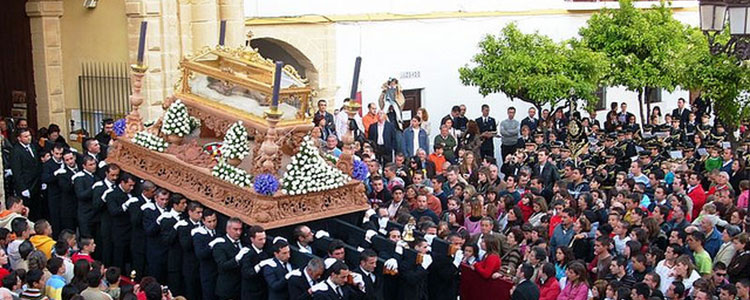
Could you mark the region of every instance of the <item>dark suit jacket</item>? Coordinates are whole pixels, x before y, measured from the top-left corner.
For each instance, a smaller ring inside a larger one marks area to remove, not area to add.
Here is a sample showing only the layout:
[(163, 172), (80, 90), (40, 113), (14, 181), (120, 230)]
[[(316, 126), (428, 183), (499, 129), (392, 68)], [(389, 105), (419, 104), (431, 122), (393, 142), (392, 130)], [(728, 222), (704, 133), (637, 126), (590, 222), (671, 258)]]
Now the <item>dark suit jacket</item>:
[(38, 189), (40, 185), (40, 178), (42, 167), (39, 157), (38, 151), (32, 143), (31, 147), (34, 154), (33, 158), (26, 149), (18, 143), (12, 147), (9, 164), (13, 174), (14, 191), (20, 196), (23, 191), (28, 190), (32, 195), (38, 193)]
[(138, 202), (130, 204), (127, 211), (128, 213), (131, 225), (131, 247), (132, 251), (145, 255), (146, 243), (146, 239), (145, 230), (143, 226), (143, 209), (144, 209), (143, 205), (150, 202), (150, 201), (141, 194), (136, 197), (139, 199)]
[[(392, 123), (385, 121), (383, 129), (383, 138), (384, 146), (386, 151), (391, 151), (396, 149), (396, 143), (397, 145), (396, 137), (396, 133), (395, 128)], [(368, 130), (368, 139), (374, 144), (372, 145), (377, 145), (378, 137), (378, 122), (371, 124)]]
[(453, 263), (452, 257), (445, 255), (433, 255), (433, 262), (428, 269), (428, 287), (429, 299), (434, 300), (453, 300), (457, 298), (458, 292), (458, 282), (460, 281), (459, 270)]
[(680, 128), (684, 128), (686, 123), (689, 121), (689, 116), (690, 110), (686, 108), (683, 108), (682, 114), (679, 113), (679, 109), (675, 108), (672, 112), (672, 119), (679, 118), (680, 122)]
[(535, 118), (533, 119), (527, 116), (527, 117), (522, 120), (521, 123), (521, 128), (525, 125), (530, 128), (530, 133), (536, 132), (535, 131), (539, 124), (539, 119)]
[(351, 271), (362, 275), (365, 286), (365, 292), (360, 299), (367, 300), (384, 300), (383, 291), (383, 281), (381, 276), (374, 272), (372, 273), (376, 278), (374, 284), (370, 277), (366, 275), (364, 271), (358, 266)]
[[(59, 203), (62, 197), (61, 192), (61, 188), (58, 181), (54, 175), (54, 172), (60, 169), (64, 165), (61, 163), (57, 163), (53, 158), (42, 164), (42, 170), (40, 175), (41, 183), (47, 185), (46, 193), (48, 202), (53, 203)], [(54, 229), (59, 231), (59, 228)]]
[(116, 184), (102, 196), (106, 200), (107, 209), (111, 217), (111, 226), (112, 230), (111, 232), (113, 240), (116, 243), (125, 241), (129, 243), (130, 237), (130, 220), (129, 216), (125, 210), (123, 210), (122, 205), (131, 197), (122, 190), (120, 186)]
[(555, 165), (546, 161), (541, 174), (539, 172), (539, 165), (535, 166), (532, 170), (533, 172), (533, 176), (539, 177), (542, 181), (545, 190), (552, 190), (552, 186), (559, 178), (559, 173)]
[(185, 223), (180, 223), (181, 226), (177, 226), (177, 234), (180, 246), (182, 250), (182, 274), (187, 278), (197, 278), (199, 275), (199, 263), (194, 250), (191, 233), (193, 229), (199, 226), (194, 224), (188, 219), (186, 217)]
[(72, 179), (76, 172), (65, 165), (65, 172), (60, 171), (55, 177), (61, 192), (60, 213), (60, 218), (72, 219), (76, 219), (77, 215), (77, 200)]
[(216, 295), (223, 299), (238, 299), (240, 294), (240, 287), (241, 279), (240, 264), (235, 260), (235, 256), (241, 250), (234, 246), (227, 236), (224, 236), (222, 241), (216, 243), (213, 248), (213, 256), (218, 268), (218, 273), (216, 287)]
[[(326, 111), (324, 117), (326, 121), (326, 126), (329, 130), (329, 131), (334, 133), (336, 132), (334, 118), (332, 114)], [(317, 117), (319, 115), (321, 115), (320, 111), (316, 111), (314, 115), (314, 117)], [(315, 124), (315, 126), (318, 126), (318, 124)]]
[(339, 296), (332, 287), (325, 282), (321, 282), (315, 286), (324, 284), (327, 285), (327, 289), (323, 290), (315, 291), (312, 296), (312, 300), (342, 300), (355, 299), (354, 291), (350, 286), (346, 285), (341, 287), (342, 295), (343, 296)]
[(152, 202), (141, 206), (143, 211), (142, 216), (142, 227), (143, 225), (146, 241), (146, 254), (150, 262), (155, 261), (165, 261), (169, 249), (162, 245), (160, 236), (161, 230), (160, 226), (156, 222), (161, 213), (153, 202)]
[(263, 275), (268, 286), (268, 300), (285, 300), (289, 299), (289, 295), (286, 277), (284, 276), (289, 272), (279, 259), (274, 258), (274, 262), (276, 263), (276, 267), (270, 266), (265, 266), (263, 269)]
[[(476, 122), (479, 128), (480, 133), (495, 131), (497, 131), (497, 123), (494, 118), (487, 116), (488, 120), (485, 124), (483, 116), (476, 119)], [(482, 153), (494, 153), (493, 139), (490, 138), (483, 141), (480, 148)]]
[(209, 244), (214, 238), (204, 227), (198, 227), (191, 231), (194, 252), (199, 262), (199, 269), (201, 280), (201, 287), (204, 296), (211, 296), (211, 298), (203, 298), (206, 299), (210, 299), (215, 297), (215, 290), (217, 271), (216, 263), (213, 259), (212, 250)]
[(511, 300), (538, 300), (540, 295), (540, 291), (536, 284), (526, 279), (525, 281), (518, 285), (511, 296)]
[(307, 292), (311, 287), (304, 272), (306, 272), (305, 268), (301, 268), (299, 271), (301, 272), (301, 276), (297, 276), (293, 275), (288, 279), (288, 287), (289, 299), (294, 300), (308, 300), (312, 299), (312, 295)]
[(78, 203), (78, 215), (80, 219), (86, 220), (90, 220), (94, 218), (94, 212), (92, 204), (92, 187), (96, 180), (96, 179), (93, 175), (83, 171), (79, 171), (73, 178), (73, 184)]
[(250, 250), (242, 259), (241, 264), (242, 286), (241, 299), (266, 299), (268, 295), (268, 288), (263, 275), (263, 269), (256, 273), (254, 267), (261, 261), (269, 258), (271, 254), (267, 250), (263, 250), (259, 254), (251, 245)]

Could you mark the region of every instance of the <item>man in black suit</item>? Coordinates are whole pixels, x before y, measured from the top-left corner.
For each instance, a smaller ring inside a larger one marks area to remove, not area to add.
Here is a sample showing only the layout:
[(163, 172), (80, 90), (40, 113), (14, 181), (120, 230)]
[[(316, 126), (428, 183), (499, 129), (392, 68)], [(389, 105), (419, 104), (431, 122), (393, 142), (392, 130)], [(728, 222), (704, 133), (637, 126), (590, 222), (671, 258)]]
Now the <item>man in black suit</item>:
[(102, 150), (98, 140), (91, 138), (88, 139), (84, 140), (83, 145), (84, 151), (83, 156), (88, 156), (92, 157), (96, 160), (97, 164), (97, 172), (96, 174), (100, 177), (104, 177), (104, 172), (103, 168), (107, 165), (106, 160), (105, 162), (106, 156)]
[(375, 269), (377, 265), (377, 254), (372, 250), (368, 249), (360, 253), (359, 267), (351, 271), (361, 275), (364, 283), (365, 289), (364, 295), (360, 299), (367, 300), (384, 300), (383, 291), (383, 282), (381, 276), (375, 273)]
[(680, 120), (680, 128), (685, 128), (685, 125), (688, 123), (689, 119), (690, 110), (688, 110), (685, 106), (685, 99), (683, 98), (679, 98), (677, 102), (678, 103), (678, 107), (672, 111), (672, 120), (676, 119)]
[(513, 292), (511, 296), (511, 300), (535, 300), (539, 299), (540, 293), (538, 286), (530, 280), (534, 273), (534, 267), (527, 263), (525, 263), (518, 267), (517, 274), (517, 278), (520, 278), (520, 282), (516, 285)]
[(119, 179), (116, 185), (105, 192), (102, 197), (107, 206), (107, 209), (111, 218), (112, 250), (112, 265), (118, 267), (124, 272), (126, 272), (126, 263), (129, 262), (130, 248), (130, 232), (131, 228), (130, 219), (127, 210), (130, 205), (137, 202), (137, 198), (133, 197), (130, 193), (135, 185), (135, 177), (125, 172)]
[(101, 251), (94, 251), (93, 258), (101, 261), (106, 265), (112, 265), (112, 258), (113, 252), (111, 228), (111, 219), (106, 204), (103, 199), (103, 194), (108, 190), (114, 187), (120, 176), (121, 170), (116, 164), (104, 166), (101, 170), (105, 175), (104, 179), (95, 183), (92, 187), (92, 205), (95, 215), (92, 221), (92, 227), (96, 227), (95, 238)]
[[(533, 176), (531, 177), (536, 177), (540, 179), (543, 185), (544, 190), (542, 192), (543, 195), (551, 195), (551, 193), (554, 183), (560, 179), (558, 170), (556, 166), (548, 161), (548, 151), (545, 149), (541, 149), (537, 151), (537, 166), (534, 167), (532, 171)], [(547, 199), (548, 201), (551, 199)]]
[(194, 252), (199, 262), (199, 270), (201, 286), (202, 298), (207, 300), (216, 298), (215, 290), (217, 271), (217, 267), (212, 255), (212, 250), (209, 244), (217, 235), (216, 231), (217, 221), (217, 215), (212, 209), (204, 209), (202, 216), (203, 225), (195, 228), (190, 232), (193, 244)]
[(113, 119), (109, 118), (102, 121), (102, 130), (94, 138), (98, 141), (101, 148), (101, 152), (106, 155), (109, 146), (112, 139), (112, 135), (114, 131), (114, 123)]
[(49, 160), (42, 164), (41, 181), (41, 190), (45, 195), (42, 206), (43, 211), (42, 216), (48, 220), (53, 230), (53, 236), (58, 236), (59, 232), (61, 228), (60, 215), (62, 196), (61, 188), (54, 173), (64, 167), (62, 157), (64, 150), (63, 144), (55, 144), (50, 151), (51, 158)]
[(157, 189), (155, 185), (150, 181), (144, 181), (140, 186), (141, 193), (136, 198), (139, 200), (128, 207), (128, 212), (131, 224), (131, 247), (132, 269), (136, 271), (137, 278), (142, 278), (146, 273), (146, 234), (143, 225), (143, 212), (146, 207), (146, 205), (151, 203)]
[(200, 277), (199, 275), (200, 271), (199, 264), (194, 248), (191, 234), (192, 230), (201, 226), (202, 215), (204, 210), (201, 204), (196, 201), (191, 201), (187, 207), (188, 218), (179, 222), (175, 225), (179, 241), (182, 251), (182, 277), (184, 281), (184, 288), (185, 296), (189, 299), (200, 299), (201, 295)]
[(182, 194), (172, 194), (170, 201), (172, 209), (168, 212), (164, 213), (156, 220), (160, 227), (161, 241), (161, 246), (168, 249), (167, 256), (167, 281), (169, 288), (173, 295), (183, 295), (182, 270), (182, 249), (177, 236), (177, 229), (181, 226), (187, 226), (186, 218), (184, 214), (187, 206), (187, 200)]
[(146, 237), (146, 250), (147, 274), (156, 278), (160, 282), (167, 282), (166, 257), (169, 250), (162, 246), (160, 237), (161, 229), (156, 220), (165, 212), (168, 211), (168, 205), (170, 197), (170, 192), (164, 189), (158, 188), (155, 194), (153, 203), (149, 203), (142, 205), (143, 213), (142, 221), (144, 230)]
[(72, 178), (75, 193), (78, 201), (77, 212), (80, 236), (89, 236), (94, 237), (97, 230), (93, 228), (95, 213), (92, 204), (92, 194), (93, 190), (92, 186), (99, 179), (94, 176), (96, 169), (96, 163), (94, 159), (90, 157), (84, 157), (82, 165), (82, 171), (77, 172)]
[(36, 147), (31, 143), (32, 139), (31, 133), (28, 129), (20, 128), (17, 132), (17, 139), (18, 143), (14, 145), (11, 151), (10, 160), (9, 164), (12, 171), (14, 190), (17, 196), (22, 198), (25, 206), (30, 207), (30, 215), (31, 219), (36, 219), (40, 218), (42, 209), (40, 197), (40, 178), (42, 167)]
[(326, 271), (331, 275), (324, 281), (315, 285), (311, 288), (313, 300), (347, 300), (353, 298), (354, 291), (350, 286), (346, 285), (350, 272), (348, 266), (342, 261), (336, 260)]
[(453, 123), (452, 124), (452, 128), (459, 130), (460, 130), (459, 124), (458, 123), (458, 119), (460, 115), (461, 108), (457, 105), (454, 105), (451, 110), (450, 114), (447, 115), (441, 119), (440, 125), (442, 126), (446, 121), (450, 119)]
[(396, 140), (396, 133), (394, 125), (387, 121), (385, 113), (382, 110), (377, 113), (378, 117), (378, 122), (371, 124), (368, 130), (368, 138), (374, 147), (375, 152), (383, 166), (386, 162), (392, 162), (393, 152), (396, 148), (397, 141)]
[(479, 128), (483, 141), (481, 145), (480, 151), (481, 157), (494, 157), (494, 150), (493, 138), (497, 133), (497, 124), (494, 118), (489, 116), (490, 108), (486, 103), (481, 106), (482, 112), (482, 116), (476, 119), (476, 122)]
[[(428, 287), (429, 299), (434, 300), (453, 300), (457, 298), (460, 279), (458, 267), (463, 257), (463, 253), (458, 251), (453, 257), (446, 255), (434, 255), (433, 262), (429, 267), (428, 272)], [(447, 236), (446, 240), (450, 242), (452, 246), (461, 250), (465, 240), (459, 234), (452, 232)]]
[(530, 134), (535, 132), (539, 124), (539, 119), (535, 118), (536, 112), (536, 108), (532, 107), (528, 109), (528, 116), (521, 121), (521, 128), (523, 128), (523, 126), (527, 126), (529, 129)]
[(313, 257), (302, 270), (295, 270), (289, 273), (288, 283), (289, 299), (294, 300), (312, 300), (312, 288), (323, 274), (325, 270), (323, 260), (317, 257)]
[(262, 226), (251, 226), (248, 230), (248, 234), (250, 241), (250, 250), (248, 254), (243, 257), (241, 261), (242, 286), (241, 299), (266, 299), (268, 296), (268, 289), (261, 269), (270, 262), (271, 254), (266, 249), (266, 234)]
[(268, 286), (268, 300), (285, 300), (289, 299), (287, 280), (286, 275), (293, 270), (289, 262), (290, 254), (291, 254), (289, 244), (284, 239), (278, 239), (271, 247), (274, 256), (268, 264), (267, 266), (263, 267), (263, 276)]
[[(328, 112), (327, 111), (327, 101), (323, 99), (320, 99), (317, 103), (318, 109), (315, 113), (313, 117), (314, 118), (320, 115), (321, 116), (326, 120), (326, 126), (330, 131), (331, 132), (336, 133), (335, 126), (334, 118), (332, 114)], [(316, 126), (319, 124), (315, 124)]]
[(240, 262), (245, 255), (250, 252), (250, 248), (242, 247), (240, 240), (242, 232), (242, 223), (240, 219), (236, 218), (232, 218), (227, 221), (226, 228), (226, 235), (223, 237), (218, 237), (212, 242), (213, 246), (213, 256), (218, 268), (218, 273), (216, 287), (216, 294), (218, 298), (223, 300), (234, 299), (239, 299), (241, 288), (241, 273)]
[(64, 162), (63, 167), (54, 172), (55, 177), (57, 180), (57, 184), (60, 188), (61, 194), (59, 206), (59, 218), (60, 224), (58, 229), (53, 229), (53, 236), (57, 236), (57, 232), (67, 229), (73, 231), (75, 231), (77, 227), (77, 200), (72, 179), (72, 178), (78, 171), (78, 166), (76, 162), (76, 154), (68, 150), (65, 150), (62, 157)]

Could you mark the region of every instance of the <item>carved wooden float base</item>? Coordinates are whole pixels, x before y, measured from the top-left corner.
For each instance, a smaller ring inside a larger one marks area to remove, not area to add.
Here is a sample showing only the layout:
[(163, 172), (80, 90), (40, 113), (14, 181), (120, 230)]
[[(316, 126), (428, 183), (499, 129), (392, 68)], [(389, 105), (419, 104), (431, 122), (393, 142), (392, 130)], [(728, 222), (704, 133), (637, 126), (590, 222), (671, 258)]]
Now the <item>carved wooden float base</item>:
[(367, 210), (368, 206), (363, 183), (355, 180), (337, 189), (301, 195), (291, 196), (278, 193), (272, 196), (259, 195), (250, 188), (241, 188), (212, 176), (208, 169), (191, 166), (171, 155), (148, 150), (123, 139), (118, 139), (109, 150), (107, 162), (117, 164), (124, 170), (176, 193), (181, 193), (189, 199), (199, 201), (205, 206), (231, 217), (237, 217), (247, 224), (260, 225), (267, 229), (275, 228)]

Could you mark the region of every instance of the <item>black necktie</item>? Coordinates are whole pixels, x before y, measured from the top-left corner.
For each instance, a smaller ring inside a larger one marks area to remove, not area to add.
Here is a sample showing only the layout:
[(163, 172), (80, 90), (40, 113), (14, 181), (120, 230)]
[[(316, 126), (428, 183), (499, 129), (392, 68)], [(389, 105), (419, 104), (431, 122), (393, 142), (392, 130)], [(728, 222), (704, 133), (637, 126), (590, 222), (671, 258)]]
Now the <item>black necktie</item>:
[(238, 249), (242, 248), (240, 246), (240, 241), (238, 240), (239, 241), (235, 241), (234, 244), (237, 249)]
[(26, 149), (32, 157), (33, 158), (35, 158), (35, 156), (31, 148), (31, 146), (27, 146), (29, 145), (25, 146)]

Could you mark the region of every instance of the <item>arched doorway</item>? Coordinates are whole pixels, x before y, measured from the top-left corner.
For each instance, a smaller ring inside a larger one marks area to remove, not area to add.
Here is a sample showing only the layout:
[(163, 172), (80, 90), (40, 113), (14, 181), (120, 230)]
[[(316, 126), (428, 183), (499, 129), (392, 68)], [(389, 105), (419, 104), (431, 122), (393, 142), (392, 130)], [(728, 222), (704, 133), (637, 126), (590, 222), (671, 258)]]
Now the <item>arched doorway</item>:
[(263, 57), (271, 59), (275, 61), (282, 61), (286, 64), (293, 66), (301, 76), (308, 79), (311, 87), (314, 89), (318, 89), (318, 71), (309, 59), (300, 51), (295, 47), (286, 42), (272, 38), (255, 38), (250, 41), (250, 46), (258, 50), (258, 51)]

